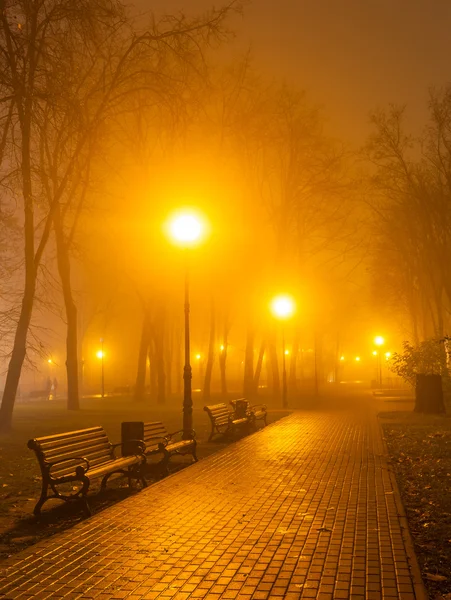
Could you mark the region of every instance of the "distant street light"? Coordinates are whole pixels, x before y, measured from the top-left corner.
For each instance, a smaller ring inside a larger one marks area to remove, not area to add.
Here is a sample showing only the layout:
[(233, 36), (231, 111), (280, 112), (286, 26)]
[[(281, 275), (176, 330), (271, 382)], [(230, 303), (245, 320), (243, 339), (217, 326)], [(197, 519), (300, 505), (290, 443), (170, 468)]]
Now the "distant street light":
[(287, 295), (278, 295), (271, 301), (270, 306), (272, 314), (278, 319), (282, 321), (282, 371), (283, 369), (282, 378), (282, 402), (283, 408), (288, 408), (287, 387), (286, 360), (286, 355), (290, 352), (285, 350), (285, 335), (283, 323), (286, 320), (292, 317), (296, 308), (295, 303), (292, 297)]
[[(184, 306), (185, 320), (184, 324), (185, 332), (185, 361), (183, 374), (184, 384), (183, 413), (183, 439), (189, 439), (192, 435), (192, 412), (193, 408), (192, 395), (192, 368), (190, 362), (190, 326), (189, 315), (190, 311), (189, 288), (189, 272), (188, 257), (185, 253), (185, 275)], [(167, 233), (172, 242), (187, 250), (198, 243), (204, 237), (206, 230), (206, 225), (204, 219), (196, 213), (189, 211), (187, 212), (178, 212), (169, 219), (167, 226)]]
[(104, 368), (104, 356), (105, 356), (103, 347), (104, 343), (104, 339), (100, 337), (101, 348), (102, 349), (97, 352), (97, 356), (101, 361), (101, 397), (104, 398), (105, 394), (105, 389)]
[[(382, 363), (381, 356), (382, 352), (380, 349), (377, 353), (378, 360), (379, 382), (379, 386), (382, 387)], [(385, 339), (381, 336), (375, 336), (374, 341), (375, 345), (380, 347), (384, 345), (385, 341)]]

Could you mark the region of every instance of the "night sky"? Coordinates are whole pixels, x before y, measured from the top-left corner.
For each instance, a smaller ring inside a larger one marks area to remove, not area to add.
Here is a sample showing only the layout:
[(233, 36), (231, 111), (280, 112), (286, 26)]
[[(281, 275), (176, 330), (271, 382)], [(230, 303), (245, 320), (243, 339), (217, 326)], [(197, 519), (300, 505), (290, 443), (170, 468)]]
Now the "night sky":
[[(451, 81), (451, 1), (441, 0), (254, 0), (246, 10), (244, 20), (235, 23), (239, 35), (229, 52), (251, 46), (256, 67), (267, 76), (292, 82), (307, 91), (311, 100), (324, 107), (332, 132), (354, 143), (363, 141), (368, 132), (368, 111), (391, 102), (408, 105), (410, 121), (418, 129), (424, 121), (429, 86), (442, 86)], [(171, 13), (183, 10), (189, 14), (199, 14), (213, 5), (219, 6), (222, 2), (207, 0), (135, 0), (136, 8)]]

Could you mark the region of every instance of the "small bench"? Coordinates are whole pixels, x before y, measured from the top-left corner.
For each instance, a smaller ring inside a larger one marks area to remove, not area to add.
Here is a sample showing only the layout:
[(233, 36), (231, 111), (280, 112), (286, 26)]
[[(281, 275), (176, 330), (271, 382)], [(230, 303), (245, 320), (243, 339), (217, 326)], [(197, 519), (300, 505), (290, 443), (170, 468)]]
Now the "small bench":
[[(99, 426), (81, 430), (32, 439), (28, 441), (28, 448), (34, 450), (38, 460), (42, 476), (42, 488), (40, 497), (33, 511), (35, 516), (39, 516), (43, 505), (48, 499), (55, 498), (67, 501), (80, 500), (85, 512), (89, 517), (91, 513), (86, 497), (92, 480), (102, 478), (100, 489), (104, 489), (109, 478), (113, 474), (120, 473), (128, 477), (128, 485), (132, 488), (132, 478), (140, 480), (143, 486), (147, 485), (141, 473), (141, 466), (144, 460), (143, 452), (144, 446), (135, 445), (135, 454), (124, 457), (115, 457), (115, 449), (122, 444), (112, 444), (103, 428)], [(69, 485), (76, 482), (81, 483), (81, 489)], [(61, 490), (62, 485), (66, 487)]]
[(208, 441), (212, 440), (215, 434), (224, 435), (235, 435), (240, 430), (249, 429), (251, 422), (251, 416), (247, 414), (238, 418), (234, 411), (230, 411), (225, 403), (221, 403), (213, 405), (204, 406), (204, 409), (207, 413), (210, 419), (212, 429)]
[[(147, 458), (161, 453), (162, 457), (155, 465), (161, 468), (163, 476), (169, 474), (169, 462), (171, 457), (175, 455), (182, 455), (191, 454), (195, 462), (197, 462), (196, 448), (197, 444), (195, 431), (191, 430), (189, 439), (182, 439), (183, 430), (169, 433), (162, 422), (143, 422), (135, 421), (121, 423), (121, 439), (123, 446), (123, 455), (134, 455), (137, 445), (144, 443), (144, 453)], [(152, 472), (152, 465), (148, 462), (146, 472)]]
[(230, 403), (237, 418), (246, 415), (249, 417), (252, 427), (257, 428), (257, 421), (263, 421), (263, 426), (267, 426), (267, 408), (265, 404), (258, 404), (250, 405), (246, 399), (240, 398), (241, 399), (231, 400)]

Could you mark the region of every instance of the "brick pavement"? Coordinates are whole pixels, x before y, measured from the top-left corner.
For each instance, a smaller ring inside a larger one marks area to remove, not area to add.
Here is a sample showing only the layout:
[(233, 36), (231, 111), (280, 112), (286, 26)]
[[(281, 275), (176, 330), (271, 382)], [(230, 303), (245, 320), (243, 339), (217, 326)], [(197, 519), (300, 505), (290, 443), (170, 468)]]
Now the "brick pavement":
[(185, 599), (189, 598), (261, 600), (268, 598), (293, 600), (303, 598), (368, 600), (389, 599), (418, 600), (425, 597), (408, 536), (397, 489), (387, 466), (382, 440), (374, 409), (340, 411), (297, 411), (257, 433), (243, 439), (81, 523), (72, 529), (48, 539), (13, 557), (1, 565), (0, 598), (130, 599)]

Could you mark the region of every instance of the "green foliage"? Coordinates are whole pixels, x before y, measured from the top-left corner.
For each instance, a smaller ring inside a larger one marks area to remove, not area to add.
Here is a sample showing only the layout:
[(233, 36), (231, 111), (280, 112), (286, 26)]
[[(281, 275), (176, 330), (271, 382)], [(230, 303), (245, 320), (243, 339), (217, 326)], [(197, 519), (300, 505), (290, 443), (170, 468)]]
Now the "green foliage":
[(451, 389), (451, 382), (449, 370), (447, 364), (447, 347), (449, 340), (447, 339), (428, 339), (415, 346), (406, 341), (403, 344), (403, 351), (400, 353), (394, 353), (389, 363), (389, 369), (412, 385), (415, 385), (416, 374), (441, 374), (444, 389)]

